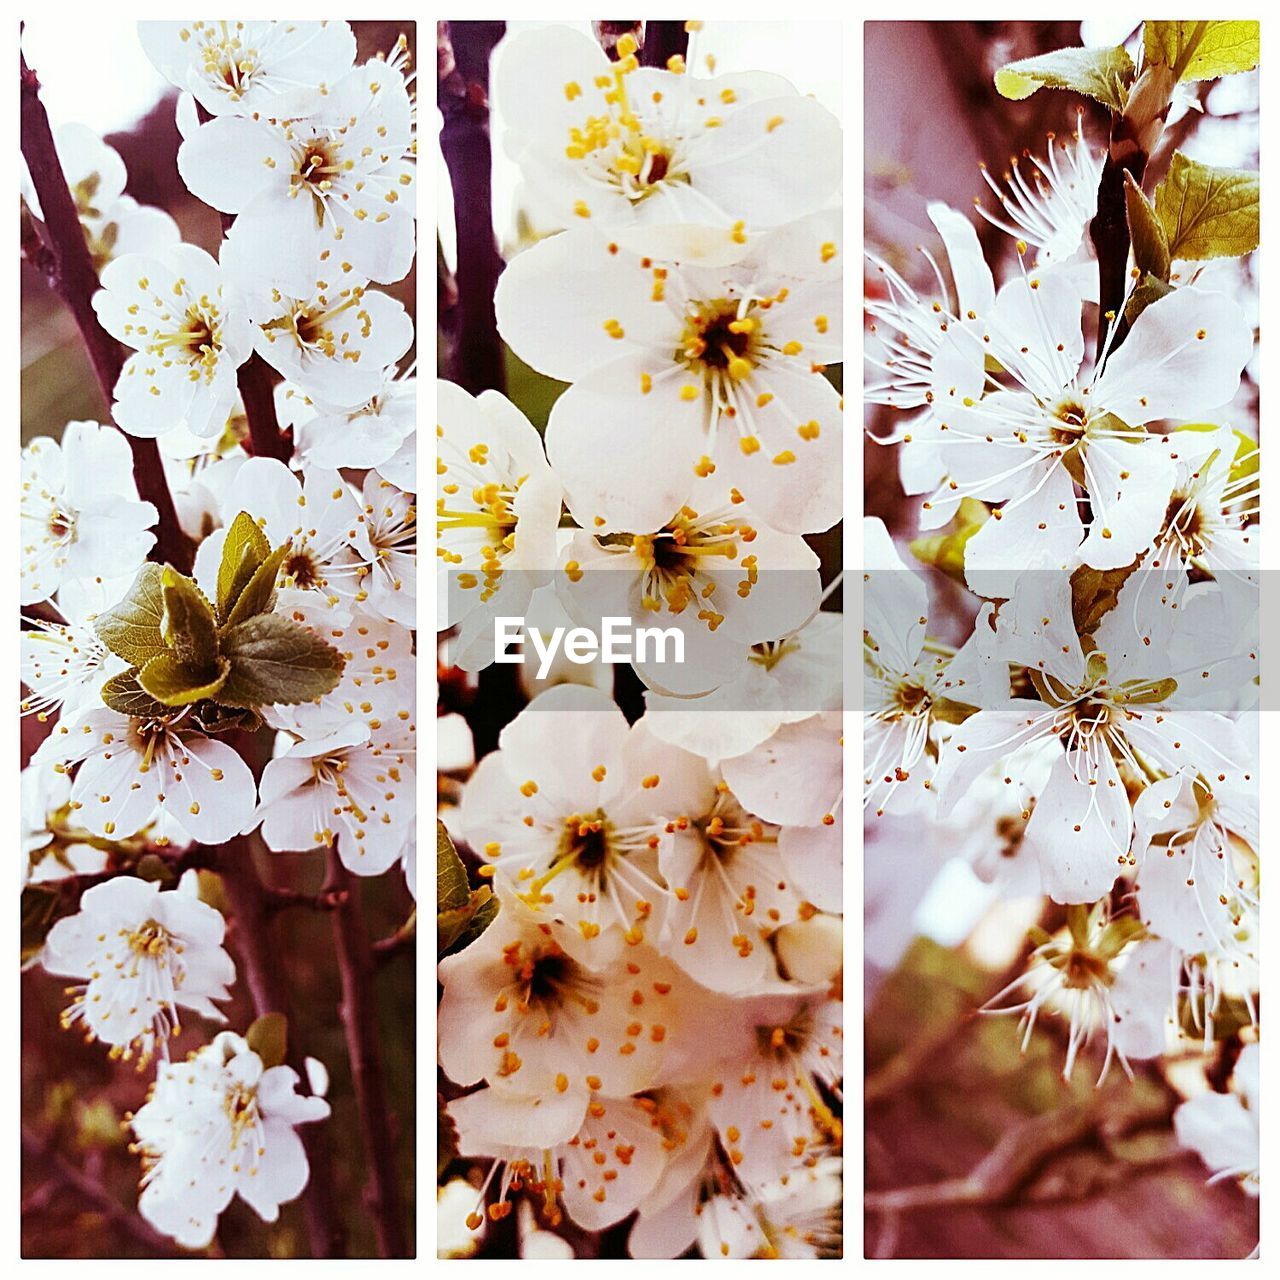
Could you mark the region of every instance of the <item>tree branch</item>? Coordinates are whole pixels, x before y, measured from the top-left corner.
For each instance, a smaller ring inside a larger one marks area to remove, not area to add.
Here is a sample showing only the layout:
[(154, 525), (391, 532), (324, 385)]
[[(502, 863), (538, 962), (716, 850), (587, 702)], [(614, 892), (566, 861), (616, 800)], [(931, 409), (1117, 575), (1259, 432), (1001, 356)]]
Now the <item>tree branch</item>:
[[(240, 836), (218, 849), (215, 863), (234, 922), (233, 940), (257, 1018), (278, 1011), (288, 1020), (287, 1060), (304, 1082), (307, 1078), (303, 1053), (290, 1014), (289, 1000), (278, 952), (273, 942), (268, 896), (254, 866), (248, 837)], [(313, 1258), (345, 1257), (345, 1229), (333, 1198), (333, 1174), (327, 1128), (322, 1123), (302, 1126), (299, 1133), (306, 1149), (311, 1174), (301, 1198)]]
[(454, 312), (454, 343), (448, 366), (451, 379), (473, 394), (488, 389), (505, 390), (504, 348), (497, 330), (493, 296), (502, 267), (493, 227), (488, 91), (490, 54), (505, 30), (505, 22), (438, 22), (438, 106), (444, 118), (440, 142), (452, 186), (457, 246), (457, 302)]
[(644, 24), (644, 36), (640, 51), (641, 65), (658, 68), (665, 68), (670, 58), (677, 56), (683, 58), (688, 54), (689, 32), (685, 23), (680, 21), (649, 21)]
[[(45, 254), (39, 257), (47, 283), (73, 314), (105, 402), (108, 420), (124, 358), (120, 345), (101, 327), (91, 304), (99, 284), (79, 216), (59, 159), (46, 111), (39, 97), (39, 81), (22, 56), (20, 74), (21, 98), (21, 146), (43, 214)], [(155, 440), (125, 435), (132, 451), (135, 482), (141, 499), (152, 503), (158, 512), (157, 539), (150, 558), (172, 564), (182, 572), (190, 572), (194, 549), (179, 524)]]
[(369, 1178), (365, 1196), (374, 1219), (379, 1252), (382, 1257), (408, 1257), (403, 1213), (398, 1182), (396, 1153), (391, 1131), (373, 989), (375, 965), (357, 891), (349, 874), (332, 848), (328, 850), (327, 889), (337, 901), (332, 920), (342, 991), (341, 1013), (363, 1136)]

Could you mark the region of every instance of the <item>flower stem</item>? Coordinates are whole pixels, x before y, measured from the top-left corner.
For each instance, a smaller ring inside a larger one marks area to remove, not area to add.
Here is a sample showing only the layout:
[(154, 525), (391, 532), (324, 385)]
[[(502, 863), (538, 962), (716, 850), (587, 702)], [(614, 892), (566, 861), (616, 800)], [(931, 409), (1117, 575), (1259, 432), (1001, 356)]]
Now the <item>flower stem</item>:
[(327, 891), (332, 893), (336, 904), (331, 918), (342, 989), (341, 1011), (353, 1083), (357, 1099), (363, 1135), (368, 1174), (367, 1201), (374, 1220), (379, 1254), (383, 1257), (407, 1257), (405, 1225), (398, 1183), (396, 1153), (390, 1125), (385, 1079), (381, 1060), (373, 984), (376, 963), (361, 909), (357, 884), (332, 848), (328, 852)]
[(258, 457), (272, 457), (287, 464), (292, 454), (292, 441), (289, 434), (281, 430), (276, 411), (273, 383), (269, 368), (256, 351), (245, 364), (241, 366), (237, 374), (238, 384), (248, 424), (253, 456)]
[[(99, 284), (79, 216), (59, 159), (48, 117), (39, 95), (39, 81), (22, 56), (20, 72), (21, 106), (21, 146), (43, 214), (45, 254), (37, 257), (49, 285), (73, 315), (109, 412), (124, 359), (120, 346), (101, 326), (91, 304)], [(150, 558), (189, 573), (194, 548), (181, 529), (155, 440), (126, 435), (132, 452), (134, 476), (140, 498), (153, 504), (158, 512), (157, 539)]]
[(505, 22), (470, 21), (438, 24), (438, 105), (443, 117), (440, 144), (452, 184), (457, 243), (456, 304), (454, 311), (454, 342), (449, 364), (449, 377), (470, 393), (505, 388), (504, 348), (497, 330), (493, 296), (502, 267), (493, 228), (488, 89), (490, 54), (505, 30)]

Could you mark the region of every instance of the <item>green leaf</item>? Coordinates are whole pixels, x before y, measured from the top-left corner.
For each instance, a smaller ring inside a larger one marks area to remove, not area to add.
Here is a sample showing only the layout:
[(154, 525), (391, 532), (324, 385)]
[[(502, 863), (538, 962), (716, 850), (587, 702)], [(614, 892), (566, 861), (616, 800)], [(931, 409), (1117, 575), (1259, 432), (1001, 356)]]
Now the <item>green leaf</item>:
[(156, 656), (137, 672), (137, 681), (142, 689), (167, 707), (185, 706), (216, 695), (223, 686), (231, 669), (231, 662), (225, 657), (217, 656), (209, 668), (199, 668), (183, 663), (175, 654), (165, 653)]
[(217, 622), (210, 604), (193, 581), (167, 565), (162, 572), (161, 586), (164, 608), (163, 635), (167, 645), (182, 663), (200, 671), (209, 670), (218, 651)]
[(463, 864), (442, 822), (437, 819), (437, 954), (441, 956), (464, 948), (477, 939), (497, 916), (500, 904), (488, 884), (472, 890)]
[(984, 503), (972, 498), (965, 498), (961, 502), (952, 521), (939, 532), (917, 538), (910, 543), (911, 552), (922, 563), (932, 565), (963, 586), (965, 585), (964, 561), (967, 542), (979, 531), (991, 514)]
[(1093, 98), (1118, 113), (1124, 110), (1128, 88), (1134, 76), (1134, 63), (1123, 47), (1109, 48), (1067, 48), (1006, 64), (995, 73), (995, 86), (1002, 96), (1016, 100), (1026, 99), (1042, 87), (1072, 90)]
[(1117, 569), (1101, 570), (1082, 565), (1075, 569), (1070, 577), (1073, 619), (1078, 636), (1091, 637), (1103, 618), (1117, 603), (1120, 590), (1136, 566), (1136, 563)]
[(319, 698), (337, 686), (345, 661), (337, 649), (301, 625), (275, 614), (261, 614), (229, 628), (222, 635), (222, 654), (231, 661), (231, 670), (215, 701), (228, 706), (251, 708), (267, 705), (294, 705)]
[(1193, 260), (1242, 256), (1257, 248), (1259, 241), (1259, 173), (1212, 167), (1195, 162), (1180, 152), (1174, 155), (1168, 176), (1155, 190), (1155, 211), (1164, 231), (1171, 258)]
[(460, 908), (467, 902), (470, 894), (470, 888), (464, 865), (459, 857), (443, 823), (437, 818), (437, 912)]
[(287, 1018), (283, 1013), (271, 1012), (258, 1017), (250, 1026), (244, 1036), (249, 1046), (261, 1059), (265, 1070), (284, 1064), (287, 1054), (287, 1041), (288, 1037)]
[(1128, 171), (1124, 171), (1126, 208), (1135, 264), (1141, 271), (1163, 281), (1168, 281), (1171, 260), (1168, 243), (1162, 226), (1152, 205)]
[(1173, 70), (1179, 82), (1199, 81), (1251, 70), (1258, 65), (1260, 53), (1260, 24), (1256, 21), (1146, 21), (1143, 32), (1146, 61), (1162, 63)]
[(124, 715), (146, 719), (163, 719), (172, 714), (172, 709), (155, 699), (142, 688), (138, 681), (138, 669), (132, 669), (110, 678), (102, 687), (102, 698), (106, 706)]
[(234, 627), (256, 616), (267, 614), (274, 607), (276, 583), (279, 568), (291, 550), (291, 543), (286, 542), (268, 555), (255, 571), (240, 593), (224, 624), (225, 627)]
[(229, 527), (224, 543), (217, 581), (217, 612), (219, 619), (225, 622), (239, 597), (258, 569), (271, 553), (269, 542), (253, 517), (242, 510)]
[(463, 950), (478, 938), (492, 923), (499, 913), (499, 901), (493, 894), (489, 886), (485, 885), (471, 892), (468, 902), (462, 907), (437, 914), (437, 953), (441, 956)]
[(1171, 285), (1151, 274), (1147, 274), (1141, 283), (1132, 290), (1125, 306), (1125, 317), (1131, 326), (1139, 316), (1149, 305), (1175, 291)]
[(124, 599), (113, 608), (99, 615), (95, 624), (96, 633), (112, 652), (137, 668), (166, 649), (163, 633), (164, 603), (162, 584), (163, 566), (148, 562), (140, 570)]

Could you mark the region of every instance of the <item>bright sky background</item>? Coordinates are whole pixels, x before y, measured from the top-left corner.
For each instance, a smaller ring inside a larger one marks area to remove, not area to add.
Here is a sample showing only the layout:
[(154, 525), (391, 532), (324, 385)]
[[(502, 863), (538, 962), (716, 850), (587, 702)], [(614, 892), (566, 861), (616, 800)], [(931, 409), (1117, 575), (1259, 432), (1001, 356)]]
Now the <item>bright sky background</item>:
[[(706, 76), (705, 56), (714, 55), (716, 74), (748, 70), (766, 70), (788, 77), (802, 93), (811, 94), (843, 119), (841, 56), (843, 48), (838, 23), (799, 21), (707, 21), (691, 43), (690, 68)], [(520, 172), (506, 157), (501, 144), (502, 119), (496, 108), (492, 120), (494, 147), (494, 218), (500, 240), (505, 240), (514, 232)], [(437, 220), (448, 263), (454, 264), (453, 208), (446, 169), (438, 148), (439, 114), (431, 110), (432, 134), (427, 141), (430, 159), (437, 169)], [(546, 22), (512, 21), (507, 24), (508, 35), (532, 27), (552, 25)], [(555, 24), (567, 25), (590, 34), (589, 21)]]

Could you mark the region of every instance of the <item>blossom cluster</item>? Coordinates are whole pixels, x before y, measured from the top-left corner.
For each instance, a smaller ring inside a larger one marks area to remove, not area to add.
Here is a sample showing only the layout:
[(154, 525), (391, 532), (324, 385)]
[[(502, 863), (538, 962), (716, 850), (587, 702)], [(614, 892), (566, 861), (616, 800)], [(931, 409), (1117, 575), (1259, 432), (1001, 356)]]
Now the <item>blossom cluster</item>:
[[(46, 734), (23, 774), (24, 887), (89, 886), (28, 959), (76, 982), (62, 1021), (156, 1074), (145, 1103), (128, 1120), (143, 1168), (138, 1209), (151, 1225), (189, 1249), (207, 1246), (235, 1194), (268, 1223), (308, 1184), (308, 1158), (295, 1126), (328, 1117), (324, 1067), (309, 1059), (309, 1095), (259, 1020), (242, 1035), (226, 1029), (176, 1063), (168, 1047), (188, 1014), (215, 1026), (237, 980), (216, 895), (186, 866), (250, 856), (241, 839), (254, 833), (269, 851), (329, 850), (357, 877), (401, 871), (414, 890), (416, 516), (414, 326), (402, 303), (381, 288), (407, 276), (415, 254), (415, 109), (404, 36), (387, 55), (361, 62), (346, 21), (142, 21), (138, 36), (153, 65), (178, 91), (178, 169), (187, 191), (220, 213), (225, 234), (215, 254), (183, 240), (171, 217), (127, 198), (121, 157), (82, 125), (63, 127), (55, 141), (100, 281), (91, 307), (103, 329), (127, 350), (106, 423), (74, 422), (22, 451), (22, 708)], [(168, 489), (195, 560), (175, 566), (157, 544), (157, 506), (140, 498), (130, 440), (158, 439)], [(265, 395), (252, 405), (244, 376), (249, 360), (265, 365)]]
[[(956, 850), (1008, 898), (1048, 897), (1052, 927), (1034, 929), (1026, 968), (986, 1008), (1020, 1015), (1027, 1040), (1041, 1015), (1066, 1020), (1066, 1076), (1089, 1044), (1101, 1043), (1100, 1073), (1217, 1040), (1240, 1048), (1234, 1095), (1201, 1094), (1178, 1111), (1176, 1132), (1216, 1170), (1256, 1191), (1259, 874), (1258, 622), (1260, 486), (1256, 424), (1241, 379), (1256, 350), (1248, 284), (1238, 259), (1257, 245), (1256, 175), (1209, 168), (1178, 153), (1151, 194), (1125, 174), (1120, 298), (1108, 296), (1106, 211), (1115, 144), (1090, 137), (1083, 121), (1071, 139), (1050, 137), (1047, 155), (1014, 160), (1003, 185), (984, 173), (998, 204), (977, 212), (1012, 241), (1001, 247), (1013, 270), (998, 281), (969, 218), (940, 202), (926, 209), (945, 252), (929, 259), (922, 288), (878, 253), (867, 253), (867, 401), (873, 438), (897, 449), (901, 484), (919, 521), (914, 556), (948, 575), (969, 594), (963, 643), (948, 644), (930, 616), (928, 580), (910, 568), (879, 518), (864, 521), (864, 811), (868, 824), (904, 816)], [(1250, 26), (1256, 64), (1257, 24), (1149, 23), (1138, 68), (1125, 50), (1066, 50), (1005, 68), (995, 82), (1009, 96), (1025, 97), (1041, 84), (1093, 93), (1147, 143), (1165, 118), (1138, 91), (1161, 83), (1165, 110), (1175, 82), (1248, 69), (1248, 33), (1215, 30)], [(1064, 69), (1070, 55), (1128, 70), (1114, 102)], [(1208, 236), (1193, 228), (1226, 216)]]
[(841, 361), (840, 127), (830, 112), (771, 73), (695, 74), (696, 56), (642, 67), (635, 36), (623, 35), (611, 60), (588, 35), (549, 24), (507, 37), (494, 54), (492, 93), (507, 151), (556, 230), (508, 261), (494, 298), (501, 339), (534, 371), (569, 384), (552, 405), (544, 436), (496, 389), (474, 395), (443, 379), (437, 386), (437, 556), (444, 670), (475, 674), (494, 662), (494, 619), (515, 616), (544, 631), (566, 622), (597, 629), (606, 616), (680, 631), (684, 662), (636, 661), (644, 699), (628, 722), (608, 668), (559, 663), (539, 680), (521, 670), (526, 702), (473, 770), (465, 727), (458, 772), (469, 775), (443, 820), (479, 872), (489, 923), (440, 961), (439, 1053), (450, 1097), (443, 1119), (461, 1159), (492, 1162), (466, 1221), (475, 1232), (531, 1201), (548, 1232), (566, 1222), (593, 1233), (629, 1218), (632, 1257), (811, 1257), (838, 1254), (841, 1191), (842, 627), (806, 536), (830, 529), (841, 519), (842, 402), (832, 367)]

